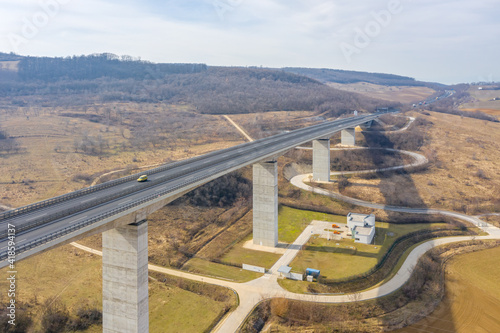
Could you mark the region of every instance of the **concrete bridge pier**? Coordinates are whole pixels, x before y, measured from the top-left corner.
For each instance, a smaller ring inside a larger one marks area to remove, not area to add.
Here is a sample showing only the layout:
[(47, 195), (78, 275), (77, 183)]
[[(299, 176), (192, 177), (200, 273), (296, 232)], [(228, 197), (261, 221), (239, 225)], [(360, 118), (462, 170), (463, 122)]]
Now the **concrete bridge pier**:
[(253, 244), (271, 247), (278, 246), (278, 180), (277, 161), (273, 160), (254, 164), (253, 167)]
[(350, 146), (355, 146), (355, 128), (346, 128), (341, 131), (341, 145)]
[[(363, 129), (363, 130), (371, 128), (373, 122), (371, 119), (371, 121), (364, 123), (360, 125), (361, 129)], [(375, 119), (378, 120), (378, 119), (379, 118)]]
[(320, 181), (330, 181), (330, 138), (325, 139), (313, 140), (313, 180)]
[(103, 255), (102, 260), (103, 266), (103, 333), (137, 333), (149, 331), (148, 283), (148, 253), (147, 220), (109, 230), (102, 234)]

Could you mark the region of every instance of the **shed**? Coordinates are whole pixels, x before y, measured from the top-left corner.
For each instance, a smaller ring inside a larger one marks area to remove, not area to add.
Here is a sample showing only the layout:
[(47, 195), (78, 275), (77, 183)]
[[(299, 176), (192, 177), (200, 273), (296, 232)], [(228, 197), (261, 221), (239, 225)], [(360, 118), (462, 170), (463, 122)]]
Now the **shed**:
[(314, 277), (317, 278), (320, 276), (320, 270), (309, 268), (307, 268), (306, 271), (306, 275), (309, 276), (309, 275)]
[(290, 276), (290, 273), (292, 268), (284, 265), (285, 266), (281, 266), (278, 270), (278, 273), (280, 273), (280, 276), (287, 278), (291, 277)]

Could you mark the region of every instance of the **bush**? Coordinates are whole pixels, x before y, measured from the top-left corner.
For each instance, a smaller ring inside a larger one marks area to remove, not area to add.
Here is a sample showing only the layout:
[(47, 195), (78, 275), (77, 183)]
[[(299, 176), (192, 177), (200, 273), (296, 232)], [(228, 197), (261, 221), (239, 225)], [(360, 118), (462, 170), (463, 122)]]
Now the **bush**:
[(90, 183), (92, 180), (92, 176), (88, 174), (82, 173), (77, 173), (72, 177), (72, 181), (77, 182), (78, 182), (82, 181), (86, 183)]
[(343, 192), (350, 184), (349, 180), (345, 177), (344, 176), (340, 176), (338, 180), (338, 186), (339, 192)]
[(52, 302), (49, 300), (47, 300), (44, 305), (45, 311), (44, 311), (41, 324), (43, 329), (43, 332), (48, 333), (56, 333), (65, 331), (67, 322), (69, 321), (69, 313), (65, 305), (58, 301), (57, 300)]
[(77, 318), (72, 320), (68, 325), (68, 329), (73, 331), (80, 330), (85, 330), (91, 326), (95, 324), (102, 324), (102, 312), (96, 308), (92, 308), (88, 306), (84, 306), (77, 310)]
[(489, 179), (486, 175), (482, 169), (478, 169), (476, 173), (474, 175), (479, 178), (481, 179), (485, 179), (485, 180)]
[(216, 206), (223, 207), (227, 207), (232, 205), (239, 199), (249, 199), (252, 192), (252, 187), (249, 181), (239, 173), (234, 172), (218, 178), (194, 190), (187, 195), (191, 204), (206, 207), (212, 207)]
[(8, 321), (11, 319), (7, 315), (7, 311), (5, 308), (0, 311), (0, 332), (11, 333), (23, 333), (28, 331), (32, 324), (32, 320), (29, 313), (23, 309), (23, 305), (16, 303), (17, 308), (16, 311), (15, 325), (11, 325)]

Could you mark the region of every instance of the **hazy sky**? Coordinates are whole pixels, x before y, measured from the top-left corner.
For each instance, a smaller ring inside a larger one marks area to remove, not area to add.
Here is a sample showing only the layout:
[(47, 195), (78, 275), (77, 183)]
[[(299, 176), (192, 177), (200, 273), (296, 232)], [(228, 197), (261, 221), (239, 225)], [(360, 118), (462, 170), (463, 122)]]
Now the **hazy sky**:
[(287, 66), (344, 69), (397, 74), (411, 76), (421, 80), (449, 83), (500, 80), (500, 0), (492, 0), (241, 0), (0, 0), (0, 51), (31, 55), (64, 56), (107, 52), (138, 57), (155, 62), (193, 62), (214, 65), (279, 67)]

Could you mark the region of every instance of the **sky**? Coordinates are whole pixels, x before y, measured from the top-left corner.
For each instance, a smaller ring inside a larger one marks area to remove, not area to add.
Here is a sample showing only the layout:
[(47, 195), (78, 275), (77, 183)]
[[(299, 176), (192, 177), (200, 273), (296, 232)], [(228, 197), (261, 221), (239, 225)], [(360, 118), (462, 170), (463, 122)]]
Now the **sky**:
[(22, 55), (45, 56), (65, 56), (108, 52), (120, 55), (129, 55), (153, 62), (200, 63), (215, 66), (242, 66), (327, 68), (396, 74), (413, 77), (419, 80), (450, 84), (466, 82), (500, 81), (500, 0), (213, 0), (0, 0), (0, 52), (14, 52)]

